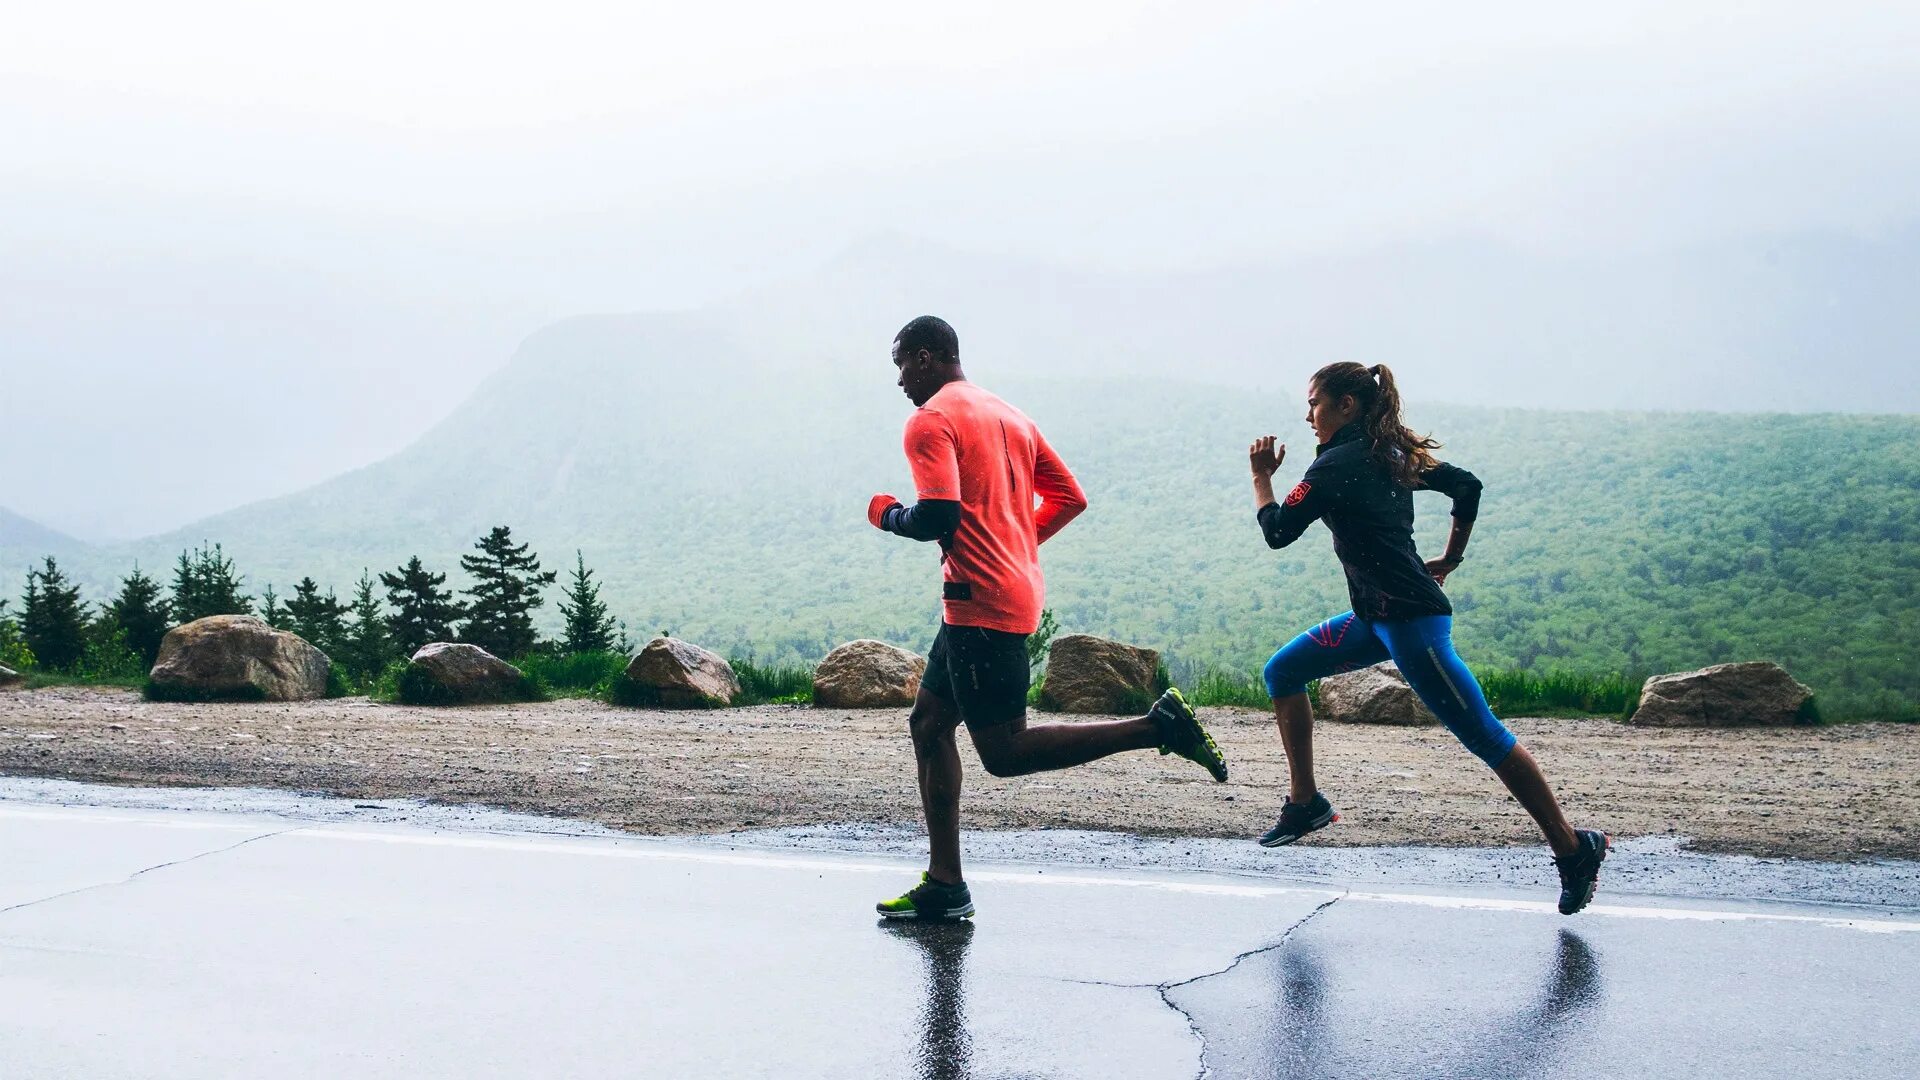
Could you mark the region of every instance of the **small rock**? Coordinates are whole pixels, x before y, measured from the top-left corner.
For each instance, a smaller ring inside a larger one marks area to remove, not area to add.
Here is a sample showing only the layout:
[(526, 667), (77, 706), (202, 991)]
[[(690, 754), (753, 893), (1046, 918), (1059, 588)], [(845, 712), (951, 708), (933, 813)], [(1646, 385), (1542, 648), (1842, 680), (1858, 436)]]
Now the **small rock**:
[(1407, 683), (1403, 674), (1389, 661), (1352, 672), (1323, 678), (1318, 685), (1320, 712), (1329, 719), (1344, 722), (1413, 725), (1438, 723), (1437, 718), (1426, 707)]
[(1804, 711), (1814, 692), (1791, 677), (1782, 667), (1770, 662), (1746, 662), (1711, 666), (1705, 669), (1650, 677), (1643, 686), (1640, 703), (1628, 723), (1645, 726), (1739, 726), (1792, 724), (1806, 719)]
[(1112, 714), (1146, 709), (1156, 696), (1159, 652), (1089, 635), (1069, 634), (1052, 641), (1041, 696), (1056, 710), (1075, 713)]
[(728, 662), (717, 654), (693, 644), (669, 636), (651, 640), (633, 656), (624, 675), (632, 683), (656, 696), (660, 704), (670, 707), (728, 706), (741, 691), (740, 683)]
[(862, 639), (849, 642), (832, 650), (816, 668), (813, 685), (813, 706), (819, 707), (856, 708), (909, 706), (914, 702), (926, 664), (925, 657), (877, 640)]
[(220, 615), (199, 619), (168, 631), (149, 676), (151, 694), (155, 697), (192, 700), (239, 699), (282, 701), (317, 699), (325, 695), (330, 662), (326, 654), (295, 634), (275, 629), (257, 617), (241, 615)]
[(524, 676), (520, 669), (473, 644), (437, 642), (425, 645), (411, 657), (412, 677), (425, 680), (431, 686), (418, 688), (432, 692), (413, 694), (403, 693), (403, 698), (417, 697), (421, 703), (477, 704), (513, 701), (525, 697)]

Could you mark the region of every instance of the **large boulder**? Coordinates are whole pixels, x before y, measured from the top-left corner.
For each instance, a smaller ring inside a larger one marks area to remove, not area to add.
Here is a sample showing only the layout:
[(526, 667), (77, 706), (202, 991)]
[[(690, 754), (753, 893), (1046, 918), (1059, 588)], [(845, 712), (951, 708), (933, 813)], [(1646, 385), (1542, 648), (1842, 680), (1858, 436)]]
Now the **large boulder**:
[(1085, 634), (1070, 634), (1055, 639), (1051, 645), (1041, 696), (1052, 708), (1071, 713), (1110, 714), (1141, 711), (1151, 704), (1158, 691), (1157, 676), (1160, 658), (1159, 652)]
[(711, 651), (675, 638), (661, 637), (649, 642), (633, 656), (625, 672), (625, 678), (639, 693), (640, 699), (670, 707), (707, 707), (728, 705), (742, 691), (738, 678), (726, 660)]
[(1321, 679), (1318, 685), (1319, 712), (1328, 719), (1346, 722), (1413, 725), (1438, 723), (1437, 718), (1420, 700), (1399, 670), (1390, 661), (1358, 670)]
[(832, 650), (816, 668), (813, 683), (813, 704), (817, 706), (849, 708), (908, 706), (915, 700), (926, 665), (926, 659), (914, 653), (877, 640), (862, 639), (846, 643)]
[(1639, 705), (1628, 723), (1646, 726), (1731, 726), (1792, 724), (1808, 718), (1806, 710), (1813, 695), (1811, 689), (1793, 679), (1785, 670), (1772, 662), (1748, 662), (1717, 665), (1694, 671), (1654, 676), (1644, 684)]
[(26, 677), (11, 669), (0, 664), (0, 689), (6, 689), (24, 683)]
[(162, 700), (212, 700), (221, 699), (287, 701), (320, 698), (326, 693), (330, 663), (328, 655), (295, 634), (273, 628), (257, 617), (242, 615), (219, 615), (203, 618), (172, 629), (165, 636), (149, 676), (149, 695)]
[(512, 701), (527, 698), (525, 677), (520, 669), (473, 644), (437, 642), (425, 645), (412, 656), (409, 670), (403, 678), (402, 699), (423, 704), (464, 704)]

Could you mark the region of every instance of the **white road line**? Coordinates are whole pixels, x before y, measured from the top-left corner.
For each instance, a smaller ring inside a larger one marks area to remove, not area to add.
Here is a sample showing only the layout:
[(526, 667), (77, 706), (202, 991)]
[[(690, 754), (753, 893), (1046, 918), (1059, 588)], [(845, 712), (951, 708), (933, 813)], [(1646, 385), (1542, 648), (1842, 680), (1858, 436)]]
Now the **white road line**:
[[(278, 840), (307, 840), (433, 847), (795, 870), (901, 874), (901, 862), (866, 862), (819, 856), (719, 851), (654, 840), (579, 836), (479, 835), (442, 832), (381, 832), (319, 822), (281, 834)], [(1555, 905), (1542, 901), (1415, 893), (1356, 891), (1320, 886), (1285, 886), (1173, 879), (1143, 875), (1115, 876), (983, 868), (969, 872), (969, 880), (1022, 885), (1142, 889), (1198, 895), (1250, 898), (1288, 897), (1344, 897), (1347, 902), (1376, 903), (1459, 910), (1558, 915)], [(1708, 908), (1594, 904), (1582, 914), (1599, 917), (1670, 921), (1788, 923), (1873, 933), (1920, 933), (1920, 921)], [(0, 807), (0, 817), (78, 823), (258, 831), (260, 822), (198, 822), (188, 819)]]

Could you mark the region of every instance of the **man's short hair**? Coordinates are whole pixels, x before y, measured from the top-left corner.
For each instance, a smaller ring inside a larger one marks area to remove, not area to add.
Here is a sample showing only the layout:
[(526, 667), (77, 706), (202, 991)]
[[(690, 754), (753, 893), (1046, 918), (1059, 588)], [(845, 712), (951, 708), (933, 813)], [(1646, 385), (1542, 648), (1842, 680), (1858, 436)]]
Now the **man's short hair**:
[(925, 315), (913, 319), (902, 328), (896, 336), (900, 354), (904, 356), (925, 349), (936, 358), (949, 363), (958, 362), (958, 347), (957, 334), (945, 320), (931, 315)]

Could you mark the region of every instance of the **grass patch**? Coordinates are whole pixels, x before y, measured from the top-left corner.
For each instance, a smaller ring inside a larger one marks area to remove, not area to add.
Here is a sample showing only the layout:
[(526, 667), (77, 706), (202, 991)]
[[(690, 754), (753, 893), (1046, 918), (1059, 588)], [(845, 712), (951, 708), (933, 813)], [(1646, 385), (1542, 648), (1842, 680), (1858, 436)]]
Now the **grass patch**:
[(546, 690), (550, 696), (566, 698), (594, 698), (609, 700), (616, 681), (621, 681), (629, 660), (624, 654), (613, 652), (579, 652), (554, 655), (534, 654), (523, 658), (515, 664), (531, 679)]
[(789, 704), (810, 704), (812, 700), (814, 669), (806, 665), (761, 665), (748, 658), (735, 658), (730, 663), (742, 687), (742, 693), (734, 701), (734, 705)]
[(1616, 673), (1600, 675), (1557, 671), (1538, 673), (1527, 671), (1484, 671), (1475, 673), (1493, 711), (1498, 715), (1548, 717), (1629, 716), (1637, 706), (1644, 679)]
[(1270, 707), (1270, 700), (1261, 680), (1224, 668), (1206, 665), (1193, 674), (1190, 687), (1184, 690), (1190, 702), (1196, 706), (1229, 706), (1264, 710)]

